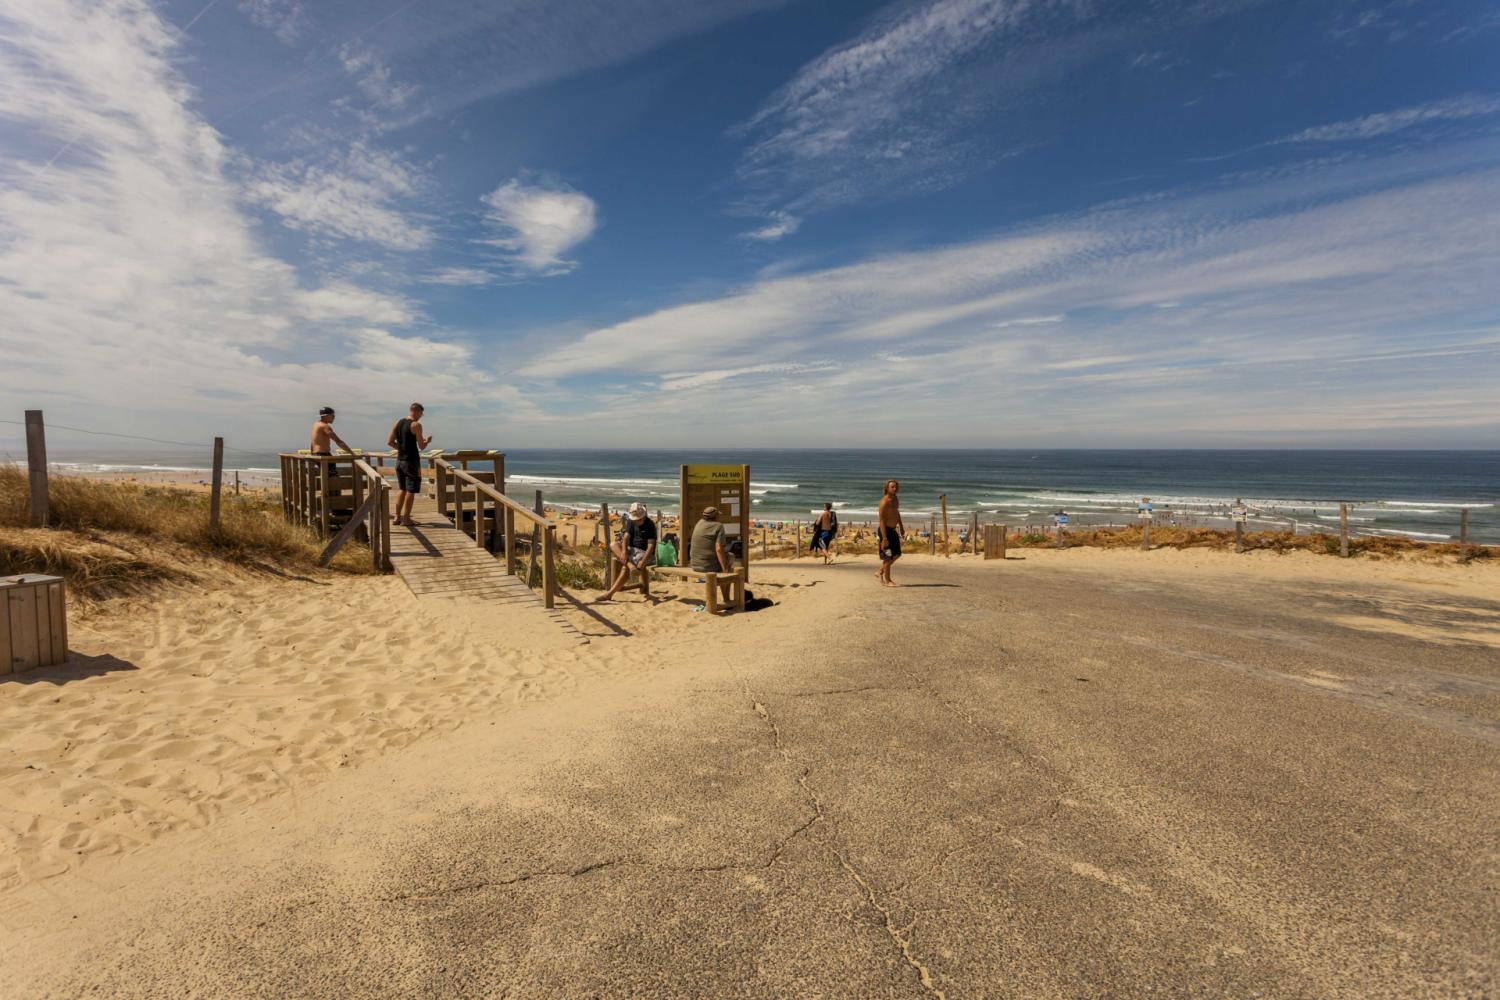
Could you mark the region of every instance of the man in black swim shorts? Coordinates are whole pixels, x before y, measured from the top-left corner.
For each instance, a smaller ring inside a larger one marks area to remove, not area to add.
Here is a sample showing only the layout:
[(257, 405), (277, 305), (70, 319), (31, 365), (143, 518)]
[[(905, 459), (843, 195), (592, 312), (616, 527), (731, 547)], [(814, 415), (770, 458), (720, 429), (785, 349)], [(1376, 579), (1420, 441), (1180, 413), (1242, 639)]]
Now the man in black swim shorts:
[(421, 421), (424, 411), (422, 404), (413, 402), (409, 408), (409, 416), (396, 421), (386, 443), (398, 453), (396, 467), (398, 491), (393, 523), (411, 525), (411, 511), (416, 497), (421, 490), (421, 451), (430, 445), (432, 437), (424, 437)]
[(897, 480), (891, 479), (886, 482), (883, 496), (879, 506), (880, 537), (878, 541), (881, 564), (875, 576), (884, 586), (899, 587), (891, 578), (892, 563), (901, 557), (901, 543), (904, 527), (899, 508), (898, 498), (899, 484)]

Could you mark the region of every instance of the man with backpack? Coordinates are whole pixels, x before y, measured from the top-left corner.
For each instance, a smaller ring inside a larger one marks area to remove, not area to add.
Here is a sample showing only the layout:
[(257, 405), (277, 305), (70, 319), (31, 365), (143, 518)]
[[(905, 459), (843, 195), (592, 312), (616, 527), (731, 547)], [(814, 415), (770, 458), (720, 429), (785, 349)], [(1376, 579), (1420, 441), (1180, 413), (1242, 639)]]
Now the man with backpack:
[(825, 565), (831, 564), (833, 555), (831, 547), (838, 531), (838, 523), (837, 514), (833, 511), (831, 503), (825, 502), (823, 510), (816, 521), (811, 546), (811, 550), (816, 552), (821, 549)]
[(397, 451), (397, 462), (396, 467), (398, 490), (393, 524), (411, 526), (411, 511), (416, 497), (421, 490), (421, 451), (430, 445), (432, 437), (424, 437), (421, 421), (424, 411), (422, 404), (414, 402), (409, 408), (409, 415), (394, 424), (387, 441), (388, 446)]

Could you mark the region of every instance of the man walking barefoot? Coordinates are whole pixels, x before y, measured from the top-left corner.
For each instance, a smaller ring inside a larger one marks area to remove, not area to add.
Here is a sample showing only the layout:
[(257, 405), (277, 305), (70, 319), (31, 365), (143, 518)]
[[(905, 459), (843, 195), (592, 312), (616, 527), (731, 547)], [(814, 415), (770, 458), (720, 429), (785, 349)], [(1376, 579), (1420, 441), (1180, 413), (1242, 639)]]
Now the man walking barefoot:
[(821, 550), (824, 560), (824, 565), (828, 565), (832, 562), (833, 554), (832, 547), (838, 531), (838, 522), (837, 515), (833, 510), (831, 502), (824, 502), (823, 510), (815, 522), (811, 550), (816, 551)]
[(421, 421), (424, 411), (422, 404), (413, 402), (409, 408), (409, 416), (396, 421), (386, 443), (397, 452), (396, 468), (398, 488), (393, 524), (411, 526), (411, 511), (416, 497), (421, 489), (421, 451), (430, 445), (432, 437), (424, 437)]
[(875, 576), (886, 587), (900, 587), (891, 578), (892, 563), (901, 557), (901, 542), (904, 531), (904, 524), (900, 514), (898, 498), (899, 484), (896, 479), (886, 481), (884, 493), (879, 505), (880, 537), (878, 541), (881, 565)]

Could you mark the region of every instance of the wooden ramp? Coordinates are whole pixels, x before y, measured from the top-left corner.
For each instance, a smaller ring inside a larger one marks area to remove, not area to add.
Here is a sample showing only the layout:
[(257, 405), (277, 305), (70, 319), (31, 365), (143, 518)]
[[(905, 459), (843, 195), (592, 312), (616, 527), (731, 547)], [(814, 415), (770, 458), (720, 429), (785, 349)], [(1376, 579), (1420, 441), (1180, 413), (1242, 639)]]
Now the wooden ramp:
[(417, 498), (412, 513), (413, 527), (399, 526), (392, 529), (390, 559), (392, 567), (417, 597), (478, 598), (501, 603), (520, 603), (543, 607), (543, 600), (518, 577), (509, 575), (500, 559), (476, 546), (473, 539), (456, 528), (449, 519), (439, 514), (436, 500), (424, 495)]

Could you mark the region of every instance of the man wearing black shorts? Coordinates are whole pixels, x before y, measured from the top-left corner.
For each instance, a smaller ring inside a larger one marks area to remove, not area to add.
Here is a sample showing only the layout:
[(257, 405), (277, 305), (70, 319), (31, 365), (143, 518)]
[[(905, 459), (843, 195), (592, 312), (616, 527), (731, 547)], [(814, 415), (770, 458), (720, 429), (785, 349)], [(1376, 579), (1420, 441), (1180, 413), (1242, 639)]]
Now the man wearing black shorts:
[(901, 543), (904, 527), (899, 508), (898, 498), (899, 482), (892, 478), (886, 482), (882, 499), (879, 506), (880, 536), (877, 543), (879, 547), (880, 568), (875, 575), (884, 586), (899, 587), (891, 578), (891, 566), (901, 555)]
[(422, 404), (413, 402), (409, 408), (409, 416), (396, 421), (386, 443), (397, 452), (397, 463), (396, 467), (398, 490), (393, 524), (411, 525), (411, 511), (416, 497), (421, 489), (421, 451), (430, 445), (432, 437), (424, 437), (421, 421), (424, 411)]

